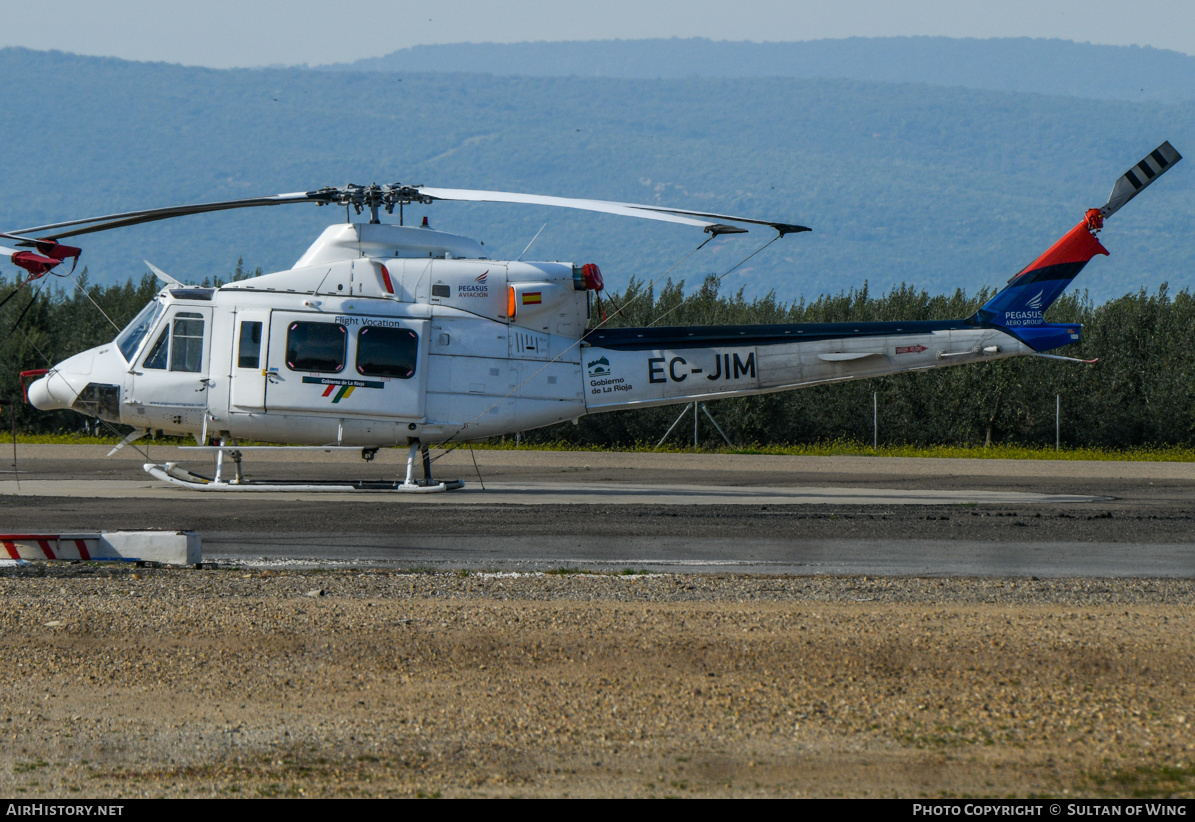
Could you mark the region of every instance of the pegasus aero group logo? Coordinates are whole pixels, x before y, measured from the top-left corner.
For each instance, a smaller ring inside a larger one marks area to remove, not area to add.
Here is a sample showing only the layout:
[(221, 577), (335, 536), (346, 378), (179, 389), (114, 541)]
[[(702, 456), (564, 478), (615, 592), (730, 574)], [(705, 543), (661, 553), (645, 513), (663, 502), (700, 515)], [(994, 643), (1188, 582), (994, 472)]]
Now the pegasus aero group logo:
[(1042, 300), (1044, 288), (1026, 302), (1026, 307), (1032, 310), (1040, 311), (1042, 307)]

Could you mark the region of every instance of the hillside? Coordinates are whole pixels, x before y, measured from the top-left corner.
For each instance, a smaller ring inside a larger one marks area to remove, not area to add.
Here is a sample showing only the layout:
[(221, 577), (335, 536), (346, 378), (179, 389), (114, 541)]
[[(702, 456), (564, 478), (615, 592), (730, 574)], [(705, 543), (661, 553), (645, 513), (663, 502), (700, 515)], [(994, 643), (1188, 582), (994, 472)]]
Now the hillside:
[[(793, 299), (870, 284), (873, 292), (903, 281), (937, 292), (1000, 284), (1081, 218), (1083, 209), (1103, 203), (1115, 177), (1165, 138), (1187, 154), (1195, 153), (1195, 104), (1096, 100), (985, 90), (833, 79), (757, 78), (628, 79), (604, 77), (515, 77), (459, 73), (326, 72), (297, 69), (219, 71), (6, 48), (0, 52), (0, 105), (9, 114), (0, 126), (0, 226), (7, 229), (143, 207), (248, 196), (351, 182), (405, 182), (671, 204), (804, 223), (815, 231), (786, 238), (728, 277), (725, 287)], [(154, 224), (81, 240), (92, 280), (108, 282), (141, 275), (144, 258), (182, 278), (229, 275), (238, 257), (270, 271), (293, 263), (325, 223), (343, 218), (343, 211), (294, 206)], [(613, 288), (621, 288), (632, 274), (654, 279), (702, 240), (692, 229), (532, 208), (445, 205), (408, 210), (408, 219), (428, 214), (435, 227), (479, 237), (495, 257), (515, 257), (546, 222), (527, 258), (597, 261)], [(1195, 284), (1188, 227), (1195, 205), (1195, 175), (1186, 163), (1114, 218), (1105, 239), (1114, 257), (1096, 260), (1078, 283), (1100, 299), (1169, 281), (1174, 289)], [(770, 236), (757, 230), (746, 237), (716, 241), (673, 274), (691, 281), (729, 268)]]
[(448, 71), (505, 75), (640, 78), (751, 77), (834, 78), (893, 83), (923, 83), (1003, 91), (1028, 92), (1095, 99), (1174, 102), (1195, 99), (1195, 57), (1178, 52), (1146, 47), (1106, 46), (1057, 40), (1022, 38), (969, 39), (925, 36), (833, 39), (798, 42), (732, 42), (693, 38), (568, 42), (474, 43), (416, 46), (346, 64), (316, 66), (324, 70), (404, 72)]

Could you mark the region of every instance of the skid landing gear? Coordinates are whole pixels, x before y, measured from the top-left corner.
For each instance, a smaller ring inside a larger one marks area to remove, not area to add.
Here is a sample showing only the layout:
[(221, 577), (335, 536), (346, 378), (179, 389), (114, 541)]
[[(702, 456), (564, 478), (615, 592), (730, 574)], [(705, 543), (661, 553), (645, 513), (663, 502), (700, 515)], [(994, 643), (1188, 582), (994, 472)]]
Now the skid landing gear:
[[(434, 493), (464, 488), (464, 482), (460, 480), (435, 481), (431, 475), (431, 462), (429, 449), (416, 440), (410, 442), (404, 479), (390, 482), (361, 480), (325, 481), (282, 480), (266, 481), (244, 480), (242, 469), (243, 451), (272, 451), (283, 450), (290, 452), (306, 450), (331, 451), (359, 451), (368, 462), (378, 449), (362, 449), (344, 446), (302, 446), (286, 447), (264, 446), (238, 446), (232, 439), (222, 440), (216, 446), (183, 447), (179, 449), (216, 453), (215, 475), (209, 478), (186, 469), (174, 462), (144, 464), (143, 469), (155, 478), (172, 485), (192, 490), (234, 492), (365, 492)], [(225, 478), (225, 455), (232, 458), (235, 468), (232, 480)], [(417, 453), (422, 456), (423, 478), (418, 480), (414, 478)]]
[[(454, 480), (438, 482), (432, 479), (430, 452), (428, 446), (422, 446), (418, 440), (411, 440), (407, 462), (405, 478), (396, 490), (421, 492), (455, 490), (465, 486), (462, 480)], [(417, 453), (421, 453), (424, 476), (422, 480), (414, 481), (414, 472)]]
[(216, 462), (215, 475), (212, 481), (221, 484), (222, 480), (224, 458), (226, 454), (234, 460), (235, 468), (235, 476), (230, 484), (239, 485), (243, 484), (242, 463), (242, 453), (238, 450), (227, 450), (223, 447), (230, 444), (235, 447), (236, 443), (232, 438), (228, 440), (221, 439), (218, 444), (222, 448), (217, 453)]

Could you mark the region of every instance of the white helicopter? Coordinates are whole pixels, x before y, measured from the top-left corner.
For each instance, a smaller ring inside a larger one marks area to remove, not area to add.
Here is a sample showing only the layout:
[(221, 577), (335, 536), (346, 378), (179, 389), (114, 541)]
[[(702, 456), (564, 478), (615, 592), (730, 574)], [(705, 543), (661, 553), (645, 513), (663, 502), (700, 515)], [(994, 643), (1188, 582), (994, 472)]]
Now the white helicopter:
[[(701, 327), (590, 328), (591, 296), (604, 288), (597, 265), (489, 260), (481, 244), (465, 237), (401, 223), (403, 205), (441, 201), (503, 202), (567, 207), (697, 226), (712, 236), (746, 232), (741, 224), (770, 227), (783, 235), (810, 230), (802, 226), (720, 214), (626, 203), (400, 185), (347, 186), (249, 199), (138, 211), (17, 230), (3, 235), (19, 245), (1, 252), (36, 278), (80, 251), (57, 242), (68, 237), (196, 213), (305, 202), (369, 209), (370, 222), (331, 225), (290, 269), (208, 289), (184, 284), (150, 266), (167, 285), (111, 343), (83, 352), (33, 376), (27, 399), (40, 410), (67, 409), (134, 428), (126, 442), (153, 431), (194, 436), (217, 459), (214, 477), (201, 476), (172, 463), (144, 465), (151, 476), (176, 485), (208, 491), (307, 489), (431, 492), (463, 487), (461, 481), (437, 482), (431, 476), (427, 447), (523, 431), (606, 411), (742, 396), (895, 373), (1043, 353), (1079, 340), (1079, 325), (1045, 323), (1043, 313), (1091, 258), (1107, 252), (1096, 237), (1105, 220), (1182, 158), (1167, 141), (1118, 179), (1105, 206), (1087, 211), (1082, 221), (1022, 271), (973, 316), (959, 320)], [(409, 446), (405, 477), (392, 483), (286, 484), (246, 481), (241, 470), (242, 451), (241, 439), (360, 451), (367, 460), (387, 446)], [(398, 206), (400, 225), (380, 223), (379, 210)], [(224, 475), (225, 453), (236, 462), (233, 477)], [(422, 450), (424, 478), (413, 476)]]

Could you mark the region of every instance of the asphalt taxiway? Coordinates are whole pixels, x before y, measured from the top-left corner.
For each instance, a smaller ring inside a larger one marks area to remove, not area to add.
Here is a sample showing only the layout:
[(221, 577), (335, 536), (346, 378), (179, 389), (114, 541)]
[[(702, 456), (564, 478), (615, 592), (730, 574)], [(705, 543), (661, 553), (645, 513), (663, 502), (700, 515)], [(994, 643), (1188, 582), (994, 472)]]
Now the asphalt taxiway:
[[(0, 472), (0, 533), (151, 528), (197, 530), (209, 560), (260, 565), (348, 565), (489, 570), (565, 569), (826, 574), (1195, 578), (1195, 465), (1180, 463), (979, 460), (457, 450), (434, 463), (437, 476), (465, 479), (465, 489), (439, 494), (273, 492), (236, 494), (189, 491), (163, 485), (143, 472), (144, 455), (130, 448), (107, 458), (108, 446), (20, 446), (16, 474), (6, 458)], [(405, 451), (389, 450), (368, 464), (345, 452), (280, 451), (246, 456), (249, 479), (393, 479), (405, 464)], [(202, 474), (211, 458), (165, 446), (149, 446), (153, 462), (180, 461)]]

